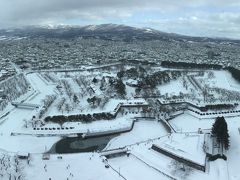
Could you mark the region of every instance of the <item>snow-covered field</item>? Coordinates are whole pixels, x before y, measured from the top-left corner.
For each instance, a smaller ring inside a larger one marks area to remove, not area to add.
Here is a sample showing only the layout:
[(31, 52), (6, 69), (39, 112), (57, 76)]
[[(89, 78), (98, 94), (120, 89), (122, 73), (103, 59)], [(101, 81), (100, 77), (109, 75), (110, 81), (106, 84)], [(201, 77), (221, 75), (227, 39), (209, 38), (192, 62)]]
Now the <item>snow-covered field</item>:
[(232, 77), (230, 73), (226, 71), (214, 71), (215, 78), (209, 79), (208, 80), (206, 83), (209, 84), (210, 87), (218, 87), (230, 90), (240, 91), (240, 84), (234, 79)]
[(144, 141), (154, 139), (160, 137), (161, 137), (167, 134), (167, 132), (163, 125), (161, 123), (154, 121), (139, 121), (135, 123), (133, 130), (127, 133), (125, 133), (111, 140), (105, 150), (114, 149), (121, 147), (138, 143)]
[(168, 94), (168, 96), (180, 95), (179, 94), (180, 92), (185, 93), (189, 92), (184, 87), (181, 79), (177, 80), (175, 80), (167, 84), (159, 86), (158, 88), (161, 94)]

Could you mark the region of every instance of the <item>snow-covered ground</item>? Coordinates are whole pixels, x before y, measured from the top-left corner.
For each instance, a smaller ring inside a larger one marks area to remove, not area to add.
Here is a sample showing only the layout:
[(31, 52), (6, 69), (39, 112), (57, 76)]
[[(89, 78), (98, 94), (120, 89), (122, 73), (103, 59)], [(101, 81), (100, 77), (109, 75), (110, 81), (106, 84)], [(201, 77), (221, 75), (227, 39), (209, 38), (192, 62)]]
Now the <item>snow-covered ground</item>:
[[(55, 123), (47, 123), (39, 128), (44, 128), (44, 129), (33, 130), (32, 126), (24, 127), (26, 121), (30, 121), (39, 112), (47, 95), (56, 95), (57, 99), (45, 114), (45, 116), (58, 115), (65, 115), (104, 112), (114, 112), (119, 104), (130, 105), (141, 103), (147, 105), (147, 101), (143, 99), (134, 99), (135, 88), (126, 85), (126, 99), (121, 100), (113, 95), (103, 107), (91, 107), (87, 101), (90, 96), (86, 95), (79, 99), (81, 101), (69, 112), (60, 112), (56, 107), (62, 97), (66, 96), (65, 91), (61, 96), (61, 91), (57, 90), (57, 83), (47, 81), (40, 73), (30, 73), (25, 76), (30, 83), (32, 88), (26, 93), (17, 99), (16, 102), (20, 102), (39, 105), (40, 108), (30, 109), (16, 108), (10, 104), (2, 114), (7, 114), (0, 119), (0, 151), (4, 153), (18, 154), (19, 153), (31, 153), (30, 166), (25, 163), (24, 174), (25, 180), (60, 180), (73, 179), (77, 180), (82, 179), (103, 180), (132, 179), (164, 179), (180, 179), (199, 180), (203, 179), (210, 180), (239, 180), (238, 166), (240, 161), (239, 155), (240, 151), (239, 135), (240, 121), (236, 114), (226, 118), (230, 135), (230, 148), (227, 154), (228, 161), (218, 160), (211, 162), (207, 162), (207, 170), (205, 173), (201, 171), (191, 169), (187, 172), (182, 171), (172, 159), (151, 149), (152, 145), (155, 144), (173, 153), (196, 162), (205, 163), (205, 154), (202, 149), (203, 141), (203, 135), (197, 134), (199, 128), (210, 130), (215, 120), (214, 116), (206, 116), (206, 118), (201, 118), (188, 111), (168, 121), (177, 132), (170, 135), (163, 124), (154, 119), (146, 118), (135, 122), (133, 129), (129, 132), (122, 133), (117, 135), (111, 139), (103, 151), (121, 148), (125, 148), (129, 150), (130, 155), (108, 159), (108, 163), (112, 167), (106, 168), (100, 153), (51, 154), (49, 160), (42, 160), (42, 153), (46, 152), (58, 141), (63, 137), (76, 133), (101, 132), (131, 127), (132, 123), (137, 117), (141, 117), (142, 108), (125, 108), (114, 120), (104, 120), (94, 121), (90, 123), (76, 122), (66, 122), (61, 127), (73, 127), (73, 129), (50, 130), (45, 128), (60, 128), (61, 126)], [(202, 77), (196, 77), (201, 84), (207, 85), (211, 88), (221, 88), (232, 91), (239, 92), (240, 86), (231, 76), (227, 71), (213, 71), (213, 77), (208, 78), (209, 73), (205, 73)], [(161, 95), (168, 94), (168, 97), (182, 93), (196, 95), (201, 92), (195, 92), (194, 88), (190, 84), (188, 90), (183, 84), (183, 80), (181, 78), (164, 85), (158, 86)], [(74, 79), (75, 77), (79, 77), (79, 72), (73, 72), (71, 73), (49, 73), (58, 80), (67, 80), (72, 89), (73, 93), (79, 95), (84, 87), (78, 85)], [(116, 77), (116, 72), (104, 72), (99, 75), (99, 71), (91, 72), (86, 71), (84, 75), (86, 81), (92, 81), (93, 77), (100, 78), (100, 80), (103, 76)], [(100, 83), (96, 83), (96, 96), (102, 97), (104, 91), (99, 90)], [(66, 98), (68, 103), (72, 103), (72, 99)], [(40, 137), (38, 134), (45, 135)], [(123, 177), (119, 176), (119, 172)], [(4, 180), (8, 180), (6, 176)]]
[(204, 165), (205, 163), (206, 154), (203, 151), (204, 136), (203, 134), (191, 133), (185, 133), (183, 134), (173, 134), (170, 136), (162, 138), (159, 140), (154, 142), (154, 146), (155, 145), (158, 147), (160, 147), (168, 152), (172, 152), (171, 153), (180, 157), (184, 157), (186, 159), (190, 160), (199, 164)]
[(231, 90), (240, 91), (240, 85), (231, 75), (228, 71), (213, 71), (214, 73), (215, 78), (214, 76), (214, 78), (210, 78), (210, 79), (205, 78), (206, 83), (209, 84), (210, 87), (217, 87), (226, 89)]
[(61, 139), (58, 137), (44, 137), (26, 136), (12, 136), (2, 135), (0, 138), (1, 141), (0, 148), (3, 152), (9, 152), (16, 153), (20, 152), (29, 153), (43, 153), (50, 149), (54, 143)]
[(184, 88), (182, 81), (182, 79), (178, 79), (180, 80), (176, 80), (172, 81), (169, 83), (159, 86), (158, 85), (158, 90), (159, 90), (161, 94), (168, 94), (168, 96), (172, 96), (176, 95), (178, 96), (180, 92), (185, 93), (189, 92), (185, 89), (187, 88)]
[(36, 96), (27, 100), (26, 103), (41, 104), (43, 99), (46, 97), (44, 96), (57, 93), (53, 90), (55, 90), (55, 85), (46, 84), (46, 83), (38, 73), (32, 73), (27, 75), (27, 78), (31, 84), (32, 87), (39, 92)]
[(167, 134), (167, 132), (163, 125), (161, 123), (154, 121), (146, 121), (142, 120), (144, 121), (137, 121), (134, 126), (134, 127), (131, 132), (121, 134), (121, 135), (116, 137), (111, 140), (105, 149), (105, 150), (114, 149), (138, 143), (144, 141), (154, 139), (163, 136)]
[(240, 135), (238, 128), (240, 128), (240, 124), (239, 117), (236, 117), (232, 118), (226, 118), (226, 120), (228, 125), (228, 129), (230, 137), (230, 148), (228, 152), (227, 153), (228, 160), (227, 161), (227, 166), (229, 174), (229, 178), (232, 180), (235, 180), (240, 179), (239, 166), (240, 159), (239, 155), (240, 151), (240, 145), (239, 141)]
[(141, 178), (146, 177), (148, 178), (146, 179), (156, 180), (160, 180), (158, 179), (165, 180), (169, 180), (169, 178), (160, 173), (156, 170), (150, 167), (142, 162), (133, 156), (131, 154), (129, 157), (125, 156), (111, 159), (108, 160), (110, 165), (124, 177), (129, 180), (143, 179)]
[(185, 112), (184, 114), (180, 115), (173, 119), (168, 122), (173, 126), (173, 127), (176, 131), (181, 132), (197, 132), (199, 128), (204, 129), (209, 129), (211, 128), (213, 123), (214, 123), (215, 119), (201, 119), (195, 117), (195, 116), (188, 114), (190, 113)]
[(30, 164), (30, 166), (26, 166), (25, 171), (26, 172), (25, 176), (27, 180), (50, 180), (48, 179), (55, 180), (85, 180), (91, 179), (102, 180), (121, 180), (118, 174), (110, 169), (105, 168), (105, 165), (102, 160), (97, 153), (83, 153), (79, 154), (57, 155), (51, 155), (49, 160), (42, 160), (42, 155), (40, 154), (33, 155)]

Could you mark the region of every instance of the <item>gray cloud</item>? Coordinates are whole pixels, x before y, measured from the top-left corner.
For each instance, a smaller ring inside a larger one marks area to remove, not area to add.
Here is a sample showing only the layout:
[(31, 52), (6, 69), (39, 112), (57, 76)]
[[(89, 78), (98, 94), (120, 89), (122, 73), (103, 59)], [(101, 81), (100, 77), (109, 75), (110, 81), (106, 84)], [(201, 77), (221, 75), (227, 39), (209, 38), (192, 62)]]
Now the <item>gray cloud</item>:
[[(53, 19), (64, 19), (68, 17), (78, 17), (80, 18), (86, 14), (91, 14), (96, 15), (100, 17), (104, 17), (104, 14), (109, 14), (102, 12), (107, 12), (113, 9), (118, 10), (118, 14), (125, 13), (125, 11), (129, 11), (133, 12), (140, 9), (144, 10), (144, 9), (164, 11), (175, 10), (180, 9), (186, 7), (196, 7), (204, 5), (209, 4), (208, 0), (199, 0), (191, 1), (185, 0), (181, 1), (177, 0), (151, 0), (153, 1), (145, 0), (83, 0), (0, 0), (1, 9), (0, 16), (0, 21), (10, 22), (15, 23), (36, 22), (36, 20)], [(226, 1), (222, 0), (213, 0), (210, 5), (225, 6), (227, 1), (228, 6), (232, 5), (231, 0)]]
[(22, 23), (29, 22), (33, 22), (37, 20), (43, 20), (47, 18), (50, 19), (63, 19), (71, 17), (74, 18), (80, 18), (83, 16), (85, 19), (86, 14), (92, 14), (93, 16), (97, 15), (100, 17), (104, 17), (104, 14), (111, 14), (112, 10), (113, 9), (125, 11), (130, 8), (134, 7), (138, 7), (139, 2), (136, 0), (131, 1), (123, 0), (38, 0), (40, 1), (32, 0), (0, 0), (1, 8), (0, 21), (9, 21), (14, 23), (18, 22)]

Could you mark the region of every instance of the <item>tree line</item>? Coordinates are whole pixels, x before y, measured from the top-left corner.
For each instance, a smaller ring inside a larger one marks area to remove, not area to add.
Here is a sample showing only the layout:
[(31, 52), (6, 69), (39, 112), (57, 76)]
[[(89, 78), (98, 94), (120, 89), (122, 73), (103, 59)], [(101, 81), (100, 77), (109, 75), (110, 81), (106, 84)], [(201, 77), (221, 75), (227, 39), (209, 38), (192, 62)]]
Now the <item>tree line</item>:
[(136, 79), (134, 78), (143, 78), (145, 76), (146, 72), (146, 71), (142, 66), (138, 66), (136, 69), (136, 67), (132, 67), (132, 68), (126, 70), (122, 70), (117, 73), (117, 77), (120, 78), (124, 77)]
[(225, 67), (221, 66), (223, 65), (213, 64), (201, 63), (201, 64), (189, 62), (178, 62), (166, 61), (162, 61), (161, 64), (162, 67), (175, 68), (182, 68), (199, 69), (215, 69), (219, 70), (223, 69), (229, 71), (231, 73), (232, 77), (236, 79), (239, 83), (240, 81), (240, 70), (236, 68), (231, 66)]
[(198, 108), (202, 111), (214, 110), (225, 109), (230, 109), (236, 107), (232, 104), (210, 104), (212, 105), (208, 105), (201, 107)]
[(180, 71), (160, 71), (156, 72), (143, 78), (141, 82), (139, 83), (141, 86), (142, 87), (149, 87), (154, 88), (158, 85), (164, 84), (170, 82), (171, 80), (175, 80), (181, 76), (182, 74), (182, 72)]
[(51, 122), (55, 123), (62, 124), (66, 122), (85, 122), (85, 123), (94, 121), (99, 120), (111, 120), (115, 118), (115, 115), (111, 113), (107, 112), (103, 112), (101, 113), (85, 114), (71, 115), (67, 116), (61, 115), (53, 116), (49, 116), (44, 119), (45, 122)]
[(166, 61), (162, 61), (161, 66), (165, 67), (176, 68), (183, 68), (198, 69), (219, 69), (217, 70), (224, 68), (221, 65), (213, 64), (200, 63), (202, 64), (195, 63), (185, 62), (180, 62)]
[(232, 77), (238, 81), (239, 83), (240, 81), (240, 70), (233, 67), (227, 67), (226, 70), (227, 70), (231, 73)]

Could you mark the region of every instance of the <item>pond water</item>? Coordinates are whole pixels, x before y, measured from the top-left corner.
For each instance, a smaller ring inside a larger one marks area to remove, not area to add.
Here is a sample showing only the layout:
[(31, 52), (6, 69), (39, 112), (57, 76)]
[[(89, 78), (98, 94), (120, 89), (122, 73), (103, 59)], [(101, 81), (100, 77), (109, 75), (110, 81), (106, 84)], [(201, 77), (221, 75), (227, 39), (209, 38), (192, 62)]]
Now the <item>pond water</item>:
[(98, 137), (89, 138), (75, 137), (70, 137), (64, 138), (59, 141), (53, 145), (49, 152), (50, 153), (69, 153), (88, 152), (99, 151), (104, 149), (107, 145), (109, 141), (113, 138), (117, 136), (117, 134), (113, 135), (110, 135)]

